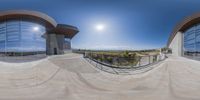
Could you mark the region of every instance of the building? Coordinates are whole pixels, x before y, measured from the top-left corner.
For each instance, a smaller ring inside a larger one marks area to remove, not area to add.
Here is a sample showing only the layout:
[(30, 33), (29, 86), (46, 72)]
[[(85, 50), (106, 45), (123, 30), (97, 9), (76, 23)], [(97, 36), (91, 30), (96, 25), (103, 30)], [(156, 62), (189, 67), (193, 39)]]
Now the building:
[(172, 54), (176, 56), (183, 56), (192, 58), (196, 59), (200, 58), (200, 13), (196, 14), (195, 14), (186, 18), (176, 26), (171, 35), (168, 41), (168, 42), (167, 46), (172, 50)]
[(43, 13), (35, 11), (19, 10), (13, 10), (11, 11), (6, 11), (0, 12), (0, 52), (1, 56), (22, 56), (26, 55), (45, 54), (50, 55), (63, 54), (65, 50), (69, 50), (71, 49), (71, 45), (70, 40), (79, 32), (78, 28), (73, 26), (62, 24), (58, 24), (54, 19), (47, 15)]

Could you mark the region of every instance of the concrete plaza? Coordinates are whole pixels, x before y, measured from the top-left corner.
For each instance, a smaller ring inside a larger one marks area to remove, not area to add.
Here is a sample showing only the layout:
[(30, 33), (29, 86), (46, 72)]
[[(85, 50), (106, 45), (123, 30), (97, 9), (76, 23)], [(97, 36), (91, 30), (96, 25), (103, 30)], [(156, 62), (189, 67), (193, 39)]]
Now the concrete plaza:
[(181, 57), (168, 56), (170, 57), (164, 61), (160, 63), (155, 67), (147, 72), (134, 75), (119, 75), (111, 74), (101, 71), (97, 69), (85, 60), (82, 55), (70, 53), (65, 55), (57, 56), (52, 56), (39, 60), (30, 62), (20, 63), (12, 63), (0, 62), (0, 100), (200, 100), (200, 62)]

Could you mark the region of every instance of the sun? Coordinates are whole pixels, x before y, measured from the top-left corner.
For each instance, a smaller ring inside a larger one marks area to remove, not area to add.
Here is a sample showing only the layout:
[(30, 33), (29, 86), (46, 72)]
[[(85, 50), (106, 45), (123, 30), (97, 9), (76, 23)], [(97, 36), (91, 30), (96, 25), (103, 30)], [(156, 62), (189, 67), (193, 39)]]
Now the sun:
[(99, 31), (103, 31), (105, 29), (105, 25), (101, 24), (97, 24), (96, 26), (96, 30)]

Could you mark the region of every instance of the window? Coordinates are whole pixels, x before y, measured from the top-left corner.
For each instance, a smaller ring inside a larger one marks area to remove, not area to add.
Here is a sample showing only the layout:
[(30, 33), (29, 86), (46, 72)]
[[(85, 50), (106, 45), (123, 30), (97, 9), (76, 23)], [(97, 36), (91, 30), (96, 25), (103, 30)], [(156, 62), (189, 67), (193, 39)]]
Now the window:
[(21, 18), (10, 18), (6, 20), (1, 22), (0, 23), (0, 51), (2, 56), (3, 52), (5, 54), (10, 54), (17, 53), (21, 55), (29, 54), (46, 53), (46, 40), (44, 36), (44, 35), (46, 32), (46, 28), (42, 25), (35, 23), (32, 21), (24, 20)]
[(184, 54), (185, 56), (196, 57), (200, 56), (200, 24), (196, 25), (190, 28), (184, 32), (183, 48)]
[(63, 48), (65, 50), (70, 50), (71, 48), (71, 41), (70, 43), (71, 40), (70, 39), (65, 37), (64, 39), (64, 43)]

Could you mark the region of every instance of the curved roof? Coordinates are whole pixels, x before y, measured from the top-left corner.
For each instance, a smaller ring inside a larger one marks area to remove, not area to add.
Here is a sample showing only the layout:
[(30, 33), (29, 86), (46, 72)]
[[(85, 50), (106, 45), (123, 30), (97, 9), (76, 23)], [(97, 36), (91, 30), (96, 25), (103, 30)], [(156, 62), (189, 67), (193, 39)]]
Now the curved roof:
[(35, 11), (25, 10), (9, 10), (7, 11), (1, 11), (0, 14), (0, 20), (4, 20), (6, 18), (13, 18), (18, 17), (16, 18), (23, 16), (23, 17), (27, 17), (33, 19), (35, 19), (33, 20), (39, 22), (43, 21), (46, 26), (47, 27), (51, 29), (48, 31), (54, 33), (59, 34), (64, 34), (66, 37), (71, 38), (76, 35), (79, 31), (78, 28), (70, 25), (61, 24), (57, 24), (57, 22), (51, 17), (43, 13)]
[(64, 34), (66, 37), (71, 39), (73, 37), (79, 32), (78, 28), (74, 26), (63, 24), (58, 24), (57, 26), (53, 31), (54, 33), (59, 34)]
[(167, 46), (169, 46), (169, 44), (170, 44), (177, 33), (177, 32), (181, 31), (179, 32), (183, 32), (192, 26), (196, 24), (200, 23), (200, 13), (195, 13), (197, 14), (193, 14), (192, 16), (187, 17), (176, 26), (170, 36), (168, 41)]
[(6, 11), (1, 11), (0, 14), (0, 19), (5, 16), (29, 16), (33, 18), (40, 19), (41, 19), (47, 23), (55, 27), (57, 26), (57, 23), (54, 19), (47, 15), (43, 13), (35, 11), (25, 10), (10, 10)]

